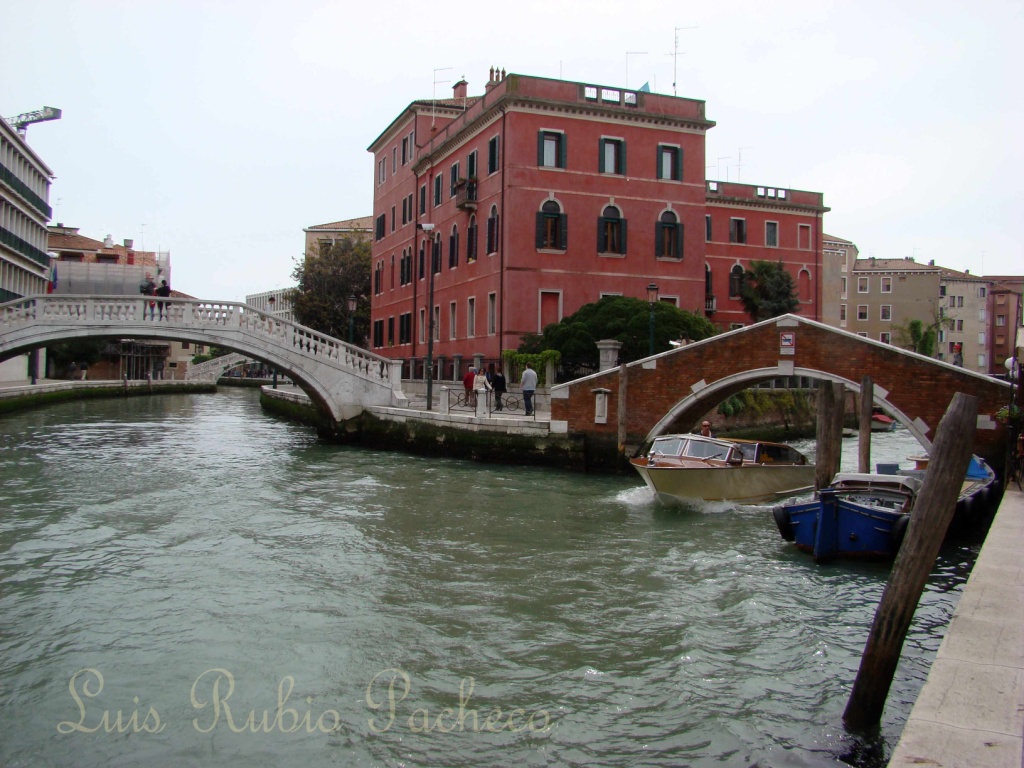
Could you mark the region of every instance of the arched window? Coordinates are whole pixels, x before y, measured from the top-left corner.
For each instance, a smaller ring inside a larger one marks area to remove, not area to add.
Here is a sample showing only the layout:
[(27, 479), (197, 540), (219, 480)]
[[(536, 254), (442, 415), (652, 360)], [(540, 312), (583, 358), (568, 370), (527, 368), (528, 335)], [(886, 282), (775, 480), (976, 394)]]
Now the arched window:
[(436, 274), (441, 272), (441, 236), (438, 232), (432, 242), (432, 271)]
[(540, 249), (555, 250), (565, 250), (567, 246), (567, 216), (561, 211), (561, 207), (555, 200), (547, 200), (537, 214), (536, 248)]
[(708, 297), (713, 296), (712, 272), (709, 265), (705, 263), (705, 295)]
[(475, 215), (471, 215), (467, 229), (466, 256), (467, 263), (474, 262), (477, 258), (477, 224)]
[(811, 284), (811, 277), (810, 272), (806, 269), (801, 269), (798, 275), (798, 296), (800, 301), (804, 303), (808, 303), (812, 301)]
[(656, 248), (656, 257), (681, 259), (683, 255), (682, 246), (682, 226), (679, 222), (676, 214), (672, 211), (664, 211), (661, 216), (656, 226), (655, 244)]
[(731, 270), (729, 284), (729, 296), (732, 298), (737, 298), (741, 296), (744, 283), (744, 277), (745, 271), (743, 267), (737, 264)]
[(616, 206), (610, 205), (604, 208), (598, 223), (597, 249), (599, 253), (626, 254), (626, 220), (622, 218), (620, 210)]
[(457, 267), (458, 263), (458, 254), (459, 242), (457, 225), (453, 225), (449, 238), (448, 257), (450, 269)]
[(489, 216), (487, 220), (487, 245), (487, 254), (496, 253), (498, 249), (498, 236), (499, 220), (497, 207), (492, 205)]

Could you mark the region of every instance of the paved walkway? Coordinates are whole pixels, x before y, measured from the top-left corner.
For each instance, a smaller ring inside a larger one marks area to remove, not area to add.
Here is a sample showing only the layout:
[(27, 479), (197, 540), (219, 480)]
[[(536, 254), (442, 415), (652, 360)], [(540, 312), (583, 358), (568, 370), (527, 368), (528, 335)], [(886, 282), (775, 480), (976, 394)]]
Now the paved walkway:
[(887, 768), (1022, 768), (1024, 764), (1024, 567), (1020, 558), (1024, 550), (1024, 494), (1013, 484), (1006, 492), (932, 666)]

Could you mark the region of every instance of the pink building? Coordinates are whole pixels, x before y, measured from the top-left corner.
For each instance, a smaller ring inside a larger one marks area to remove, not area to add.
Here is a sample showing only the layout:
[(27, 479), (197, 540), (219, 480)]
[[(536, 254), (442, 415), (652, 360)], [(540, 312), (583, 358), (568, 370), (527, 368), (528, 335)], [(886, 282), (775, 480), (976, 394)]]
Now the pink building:
[(657, 284), (659, 300), (707, 315), (724, 329), (750, 322), (736, 293), (743, 270), (754, 258), (782, 261), (798, 285), (804, 317), (820, 318), (823, 194), (705, 179), (705, 132), (715, 124), (706, 118), (704, 101), (492, 71), (483, 96), (468, 96), (466, 81), (456, 83), (452, 99), (413, 101), (369, 147), (375, 158), (372, 329), (371, 349), (389, 356), (420, 360), (426, 355), (431, 306), (434, 320), (433, 355), (497, 358), (504, 349), (515, 348), (524, 334), (534, 333), (608, 294), (647, 298), (649, 284)]

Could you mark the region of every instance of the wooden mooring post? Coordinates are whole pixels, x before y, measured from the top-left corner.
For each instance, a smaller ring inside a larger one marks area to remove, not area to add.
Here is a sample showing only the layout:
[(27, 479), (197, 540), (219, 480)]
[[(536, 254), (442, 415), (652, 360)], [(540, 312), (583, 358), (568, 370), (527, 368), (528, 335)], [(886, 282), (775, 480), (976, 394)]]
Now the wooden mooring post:
[(870, 376), (866, 375), (862, 378), (858, 428), (858, 471), (862, 473), (871, 473), (871, 431), (873, 408), (873, 382)]
[(820, 381), (818, 388), (816, 436), (816, 461), (815, 488), (818, 490), (830, 484), (836, 473), (840, 470), (842, 444), (842, 428), (845, 405), (845, 388), (843, 384)]
[(848, 729), (863, 730), (879, 724), (909, 625), (953, 515), (960, 489), (970, 461), (976, 427), (978, 406), (977, 398), (957, 392), (939, 424), (931, 451), (928, 469), (905, 535), (874, 617), (859, 669), (843, 719)]

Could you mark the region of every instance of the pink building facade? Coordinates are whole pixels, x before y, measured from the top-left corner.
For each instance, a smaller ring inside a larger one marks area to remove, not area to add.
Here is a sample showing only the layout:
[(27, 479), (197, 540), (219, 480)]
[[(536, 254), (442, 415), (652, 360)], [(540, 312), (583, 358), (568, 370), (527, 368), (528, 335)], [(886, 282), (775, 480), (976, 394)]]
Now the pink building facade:
[(659, 300), (706, 315), (725, 329), (750, 322), (737, 296), (738, 276), (755, 258), (782, 262), (798, 286), (803, 316), (820, 317), (823, 195), (771, 187), (706, 180), (705, 134), (715, 124), (706, 118), (704, 101), (492, 71), (483, 96), (468, 97), (466, 81), (455, 84), (453, 98), (412, 102), (368, 148), (375, 156), (372, 320), (371, 349), (391, 357), (418, 360), (427, 355), (427, 336), (433, 312), (435, 357), (498, 358), (503, 350), (517, 347), (523, 335), (537, 332), (607, 294), (648, 298), (648, 285), (657, 284)]

